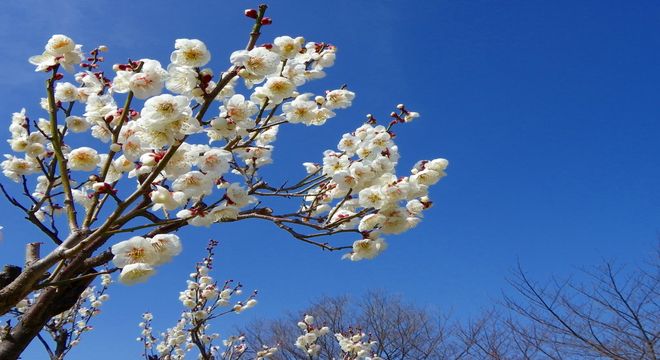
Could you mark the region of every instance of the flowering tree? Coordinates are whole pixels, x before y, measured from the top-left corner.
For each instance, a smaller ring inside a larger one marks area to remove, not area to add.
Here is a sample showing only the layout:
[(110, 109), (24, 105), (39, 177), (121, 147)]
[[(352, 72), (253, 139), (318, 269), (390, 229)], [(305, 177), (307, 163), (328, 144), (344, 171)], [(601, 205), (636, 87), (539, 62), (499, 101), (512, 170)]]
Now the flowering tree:
[[(245, 333), (228, 337), (220, 345), (217, 341), (220, 336), (217, 332), (213, 332), (211, 321), (220, 317), (233, 313), (239, 313), (253, 307), (257, 303), (255, 291), (244, 300), (234, 300), (242, 295), (242, 285), (229, 280), (222, 283), (215, 281), (210, 272), (213, 267), (213, 251), (218, 242), (211, 240), (206, 257), (197, 264), (195, 272), (191, 273), (185, 290), (180, 293), (179, 299), (185, 308), (176, 324), (159, 335), (155, 334), (152, 326), (153, 314), (148, 312), (143, 314), (143, 321), (138, 324), (142, 330), (137, 340), (143, 343), (145, 360), (176, 360), (185, 359), (187, 353), (196, 352), (198, 358), (207, 359), (235, 360), (250, 356), (256, 360), (275, 358), (289, 345), (294, 345), (308, 360), (321, 359), (321, 349), (331, 331), (330, 327), (315, 322), (314, 315), (305, 315), (297, 324), (297, 328), (302, 334), (288, 344), (281, 339), (270, 339), (276, 346), (265, 345), (266, 341), (252, 340)], [(334, 334), (337, 358), (345, 360), (383, 360), (377, 354), (378, 341), (358, 328), (336, 326), (331, 330), (337, 330)]]
[[(118, 280), (126, 285), (142, 282), (155, 273), (155, 269), (181, 252), (182, 244), (175, 232), (184, 227), (254, 219), (267, 220), (301, 241), (329, 251), (347, 250), (344, 257), (354, 261), (373, 258), (387, 248), (382, 235), (400, 233), (418, 224), (423, 210), (431, 206), (427, 188), (440, 180), (448, 163), (443, 159), (418, 161), (408, 176), (398, 176), (394, 171), (400, 155), (394, 141), (394, 126), (414, 120), (420, 115), (399, 104), (383, 126), (371, 115), (355, 130), (342, 136), (336, 150), (324, 151), (322, 161), (303, 164), (307, 174), (280, 186), (261, 176), (260, 169), (270, 163), (278, 130), (286, 124), (323, 125), (339, 110), (350, 106), (355, 94), (344, 87), (318, 95), (299, 91), (306, 82), (325, 77), (325, 69), (334, 65), (336, 48), (330, 44), (283, 36), (257, 47), (262, 27), (273, 22), (265, 15), (266, 5), (245, 12), (254, 22), (246, 48), (232, 53), (229, 68), (218, 74), (206, 67), (212, 56), (202, 40), (177, 39), (167, 67), (152, 59), (129, 60), (113, 66), (114, 76), (103, 70), (105, 46), (99, 46), (87, 53), (70, 38), (61, 34), (50, 37), (43, 53), (28, 59), (47, 79), (41, 106), (46, 118), (30, 119), (25, 109), (12, 115), (9, 144), (18, 155), (6, 155), (2, 165), (3, 174), (18, 185), (0, 187), (8, 202), (25, 213), (25, 218), (42, 232), (48, 243), (27, 243), (24, 267), (8, 264), (0, 276), (0, 313), (9, 318), (0, 335), (0, 359), (16, 359), (35, 337), (42, 341), (53, 358), (61, 359), (84, 331), (91, 317), (105, 299), (112, 272), (119, 272)], [(267, 206), (272, 196), (303, 202), (295, 211), (280, 211)], [(318, 239), (341, 234), (354, 237), (345, 245)], [(41, 335), (44, 331), (53, 335), (54, 350)], [(73, 82), (66, 82), (63, 70), (73, 74)], [(248, 95), (238, 94), (242, 83)]]

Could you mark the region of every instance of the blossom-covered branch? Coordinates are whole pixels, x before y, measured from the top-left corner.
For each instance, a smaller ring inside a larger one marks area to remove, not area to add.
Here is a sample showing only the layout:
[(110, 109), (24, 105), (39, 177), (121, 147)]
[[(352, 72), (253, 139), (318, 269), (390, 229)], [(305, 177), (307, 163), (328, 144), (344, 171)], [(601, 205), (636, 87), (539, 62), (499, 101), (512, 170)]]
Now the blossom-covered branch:
[[(431, 206), (427, 189), (442, 178), (448, 161), (441, 159), (419, 161), (408, 175), (396, 174), (400, 151), (394, 141), (394, 126), (418, 119), (419, 114), (400, 104), (382, 126), (369, 114), (366, 122), (342, 137), (335, 150), (327, 150), (320, 161), (303, 164), (307, 174), (282, 186), (263, 176), (261, 169), (271, 164), (277, 133), (289, 125), (321, 126), (337, 115), (336, 111), (350, 107), (356, 95), (345, 86), (319, 94), (302, 91), (305, 83), (325, 77), (327, 69), (335, 63), (337, 47), (326, 42), (310, 42), (301, 37), (280, 36), (267, 43), (258, 44), (263, 27), (273, 23), (265, 14), (267, 7), (263, 5), (244, 14), (254, 22), (246, 48), (231, 53), (228, 69), (217, 74), (208, 65), (212, 57), (205, 43), (197, 39), (176, 39), (167, 67), (153, 59), (131, 59), (104, 70), (106, 46), (99, 46), (87, 53), (70, 36), (52, 35), (41, 54), (29, 59), (38, 72), (47, 74), (45, 96), (41, 101), (41, 112), (47, 118), (30, 119), (25, 109), (12, 115), (9, 143), (15, 154), (7, 154), (1, 165), (4, 176), (16, 183), (25, 200), (13, 196), (11, 186), (1, 186), (2, 192), (52, 243), (44, 257), (31, 262), (15, 277), (0, 289), (0, 314), (7, 314), (37, 290), (40, 295), (19, 315), (7, 338), (0, 341), (0, 358), (15, 359), (58, 311), (71, 308), (99, 273), (95, 268), (112, 262), (120, 270), (119, 281), (127, 285), (145, 281), (161, 265), (180, 253), (184, 243), (175, 232), (187, 226), (209, 226), (219, 223), (256, 219), (268, 221), (300, 241), (331, 251), (351, 249), (344, 257), (355, 261), (373, 258), (387, 248), (383, 235), (397, 234), (416, 226), (425, 210)], [(269, 201), (274, 197), (290, 198), (294, 204), (304, 203), (296, 209), (277, 210)], [(317, 238), (333, 236), (337, 240), (321, 242)], [(74, 75), (70, 82), (60, 69)], [(69, 231), (66, 235), (60, 230), (65, 223)]]

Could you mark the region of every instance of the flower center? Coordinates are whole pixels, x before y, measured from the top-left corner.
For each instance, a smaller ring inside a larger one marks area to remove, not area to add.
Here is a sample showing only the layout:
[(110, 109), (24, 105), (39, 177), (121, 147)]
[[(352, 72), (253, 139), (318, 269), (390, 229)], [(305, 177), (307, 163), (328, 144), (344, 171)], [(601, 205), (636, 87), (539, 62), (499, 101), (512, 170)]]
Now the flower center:
[(166, 113), (170, 114), (173, 113), (175, 108), (173, 104), (168, 102), (164, 103), (162, 103), (157, 106), (157, 109), (159, 112)]
[(143, 248), (132, 248), (127, 254), (128, 257), (135, 263), (142, 262), (142, 261), (145, 257), (145, 252)]
[(183, 54), (186, 60), (190, 61), (194, 61), (200, 59), (202, 56), (202, 52), (197, 49), (189, 49), (185, 51), (184, 50)]

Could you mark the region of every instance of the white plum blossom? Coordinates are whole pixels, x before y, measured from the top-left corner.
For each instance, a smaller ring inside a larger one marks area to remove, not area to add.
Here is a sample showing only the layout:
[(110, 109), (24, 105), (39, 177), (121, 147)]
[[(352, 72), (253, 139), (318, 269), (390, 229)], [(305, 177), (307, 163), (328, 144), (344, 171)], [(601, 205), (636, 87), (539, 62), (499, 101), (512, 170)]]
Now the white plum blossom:
[(176, 217), (180, 219), (186, 219), (188, 224), (193, 225), (191, 226), (207, 227), (211, 226), (216, 221), (216, 217), (213, 216), (210, 212), (197, 210), (197, 209), (184, 209), (176, 213)]
[(115, 266), (122, 268), (129, 264), (142, 263), (151, 265), (155, 265), (159, 260), (159, 255), (150, 241), (142, 236), (136, 236), (118, 243), (112, 246), (111, 251), (114, 256), (112, 260)]
[(150, 193), (151, 200), (154, 204), (152, 208), (155, 211), (160, 209), (169, 210), (173, 210), (183, 205), (185, 201), (186, 195), (182, 192), (172, 192), (165, 188), (161, 186), (157, 185), (155, 190)]
[(27, 175), (35, 173), (38, 171), (38, 164), (28, 158), (19, 158), (12, 155), (5, 155), (6, 159), (1, 164), (4, 175), (14, 181), (19, 183), (21, 176)]
[(290, 97), (295, 89), (295, 85), (291, 81), (284, 77), (278, 76), (270, 77), (263, 86), (265, 95), (269, 98), (269, 103), (278, 104), (282, 102), (286, 98)]
[(178, 236), (173, 234), (157, 234), (150, 239), (151, 244), (155, 250), (158, 255), (157, 259), (154, 263), (154, 265), (159, 265), (169, 261), (175, 256), (179, 255), (182, 251), (182, 247), (181, 242)]
[(230, 205), (225, 201), (220, 204), (212, 209), (210, 215), (214, 222), (220, 222), (224, 221), (237, 220), (239, 213), (239, 208), (234, 205)]
[(88, 147), (82, 147), (72, 150), (68, 155), (68, 164), (72, 170), (89, 171), (94, 170), (100, 161), (100, 157), (95, 149)]
[(142, 59), (138, 61), (142, 63), (140, 71), (136, 69), (124, 70), (117, 71), (117, 75), (114, 80), (112, 90), (118, 93), (124, 93), (130, 91), (139, 99), (145, 99), (160, 94), (164, 86), (167, 73), (161, 66), (160, 62), (150, 59)]
[(249, 195), (247, 190), (237, 183), (233, 183), (227, 190), (226, 196), (231, 202), (231, 204), (239, 208), (243, 207), (247, 205), (256, 201), (256, 200), (253, 196)]
[(35, 70), (36, 72), (47, 71), (57, 65), (60, 65), (69, 72), (73, 72), (73, 65), (80, 63), (84, 57), (81, 50), (83, 46), (79, 45), (76, 45), (72, 39), (64, 35), (57, 34), (51, 37), (47, 43), (43, 54), (30, 57), (29, 62), (32, 64), (37, 66)]
[(128, 264), (122, 268), (119, 278), (120, 282), (126, 285), (131, 285), (144, 282), (148, 280), (148, 278), (154, 275), (156, 271), (154, 267), (148, 264), (142, 263), (134, 263)]
[(211, 60), (211, 55), (206, 46), (202, 41), (195, 39), (177, 39), (175, 42), (175, 50), (171, 55), (170, 59), (172, 63), (178, 66), (197, 67), (201, 67), (207, 64)]
[(269, 50), (263, 47), (257, 47), (249, 51), (243, 50), (237, 51), (231, 54), (231, 62), (236, 65), (244, 66), (248, 72), (258, 77), (264, 77), (275, 72), (280, 64), (280, 56), (275, 52)]
[(179, 66), (174, 64), (170, 64), (167, 69), (168, 75), (167, 74), (165, 85), (168, 90), (174, 93), (188, 96), (192, 94), (192, 92), (199, 84), (198, 72), (193, 68), (185, 66)]
[(290, 123), (302, 123), (306, 125), (312, 125), (314, 120), (316, 117), (317, 103), (309, 98), (312, 94), (307, 93), (297, 96), (294, 100), (283, 104), (282, 107), (285, 117)]
[(101, 80), (102, 76), (100, 74), (96, 74), (89, 71), (77, 73), (75, 76), (76, 81), (81, 85), (78, 89), (78, 100), (84, 103), (92, 95), (98, 95), (103, 91), (104, 85)]
[(63, 55), (67, 53), (75, 50), (76, 45), (71, 38), (60, 34), (56, 34), (58, 35), (54, 35), (50, 38), (45, 46), (45, 51), (53, 55)]
[(350, 254), (344, 255), (352, 261), (356, 261), (364, 259), (372, 259), (378, 255), (388, 247), (386, 243), (381, 237), (376, 237), (375, 239), (367, 238), (355, 241), (353, 244), (353, 250)]
[(355, 93), (344, 89), (339, 89), (330, 91), (326, 95), (326, 99), (323, 105), (324, 106), (329, 109), (343, 109), (352, 106), (352, 101), (355, 97)]
[(65, 120), (68, 129), (75, 133), (81, 133), (87, 131), (92, 125), (83, 117), (77, 116), (73, 116), (68, 116)]
[(274, 46), (274, 51), (280, 54), (281, 57), (285, 59), (293, 59), (301, 50), (305, 42), (304, 38), (300, 37), (295, 38), (295, 39), (289, 36), (281, 36), (275, 38), (273, 42)]
[(244, 96), (240, 94), (237, 94), (232, 96), (224, 101), (224, 105), (220, 106), (220, 117), (225, 118), (229, 118), (234, 121), (238, 123), (243, 122), (258, 112), (258, 108), (253, 102), (246, 100)]
[(221, 149), (211, 149), (203, 153), (203, 155), (199, 157), (198, 164), (200, 170), (208, 174), (221, 175), (227, 172), (230, 166), (229, 162), (232, 160), (232, 156), (231, 152)]
[(178, 177), (172, 184), (172, 189), (176, 191), (181, 191), (189, 198), (197, 199), (202, 196), (211, 194), (213, 185), (211, 177), (199, 171), (192, 171)]
[(116, 113), (117, 109), (116, 103), (113, 97), (109, 94), (103, 95), (94, 95), (89, 96), (86, 103), (84, 117), (91, 123), (98, 127), (103, 127), (107, 130), (106, 117)]
[(141, 125), (148, 129), (166, 129), (173, 123), (183, 118), (187, 118), (191, 116), (192, 112), (189, 105), (191, 101), (184, 96), (175, 96), (167, 94), (161, 95), (149, 98), (145, 103), (141, 115), (140, 121)]
[(62, 83), (57, 83), (55, 87), (55, 94), (54, 96), (56, 101), (66, 102), (70, 102), (78, 100), (78, 88), (74, 85), (68, 82), (64, 82)]

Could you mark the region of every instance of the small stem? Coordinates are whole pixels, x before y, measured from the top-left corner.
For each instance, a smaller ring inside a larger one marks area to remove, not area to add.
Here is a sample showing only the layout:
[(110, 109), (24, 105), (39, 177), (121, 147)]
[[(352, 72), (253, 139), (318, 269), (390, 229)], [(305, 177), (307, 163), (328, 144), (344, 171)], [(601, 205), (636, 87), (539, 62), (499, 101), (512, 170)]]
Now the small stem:
[(263, 18), (268, 7), (265, 3), (258, 6), (258, 14), (250, 36), (250, 38), (246, 47), (248, 51), (253, 49), (256, 43), (256, 42), (260, 35), (260, 30), (262, 26), (261, 22)]
[(119, 270), (118, 268), (116, 268), (106, 271), (93, 273), (84, 275), (74, 278), (57, 281), (52, 282), (48, 282), (36, 285), (34, 289), (39, 289), (51, 286), (55, 286), (62, 285), (94, 277), (105, 274), (110, 274), (115, 272)]
[(57, 110), (54, 95), (54, 87), (55, 79), (59, 65), (53, 69), (51, 78), (47, 80), (47, 95), (49, 110), (51, 138), (54, 152), (60, 169), (62, 186), (64, 191), (65, 199), (64, 201), (67, 212), (68, 221), (70, 230), (72, 232), (78, 229), (77, 216), (70, 183), (67, 165), (67, 160), (62, 151), (63, 145), (58, 128), (57, 117)]

